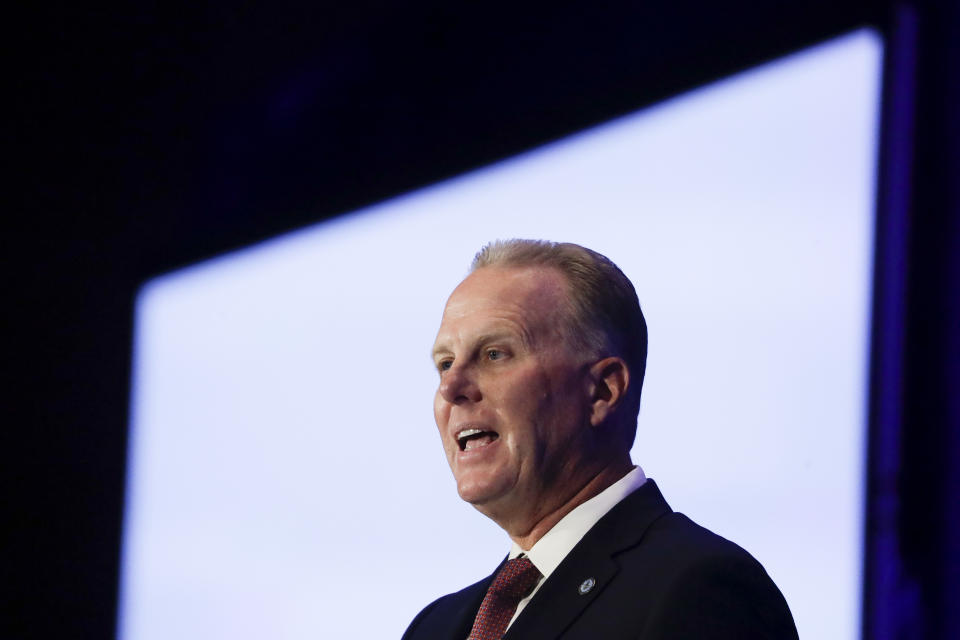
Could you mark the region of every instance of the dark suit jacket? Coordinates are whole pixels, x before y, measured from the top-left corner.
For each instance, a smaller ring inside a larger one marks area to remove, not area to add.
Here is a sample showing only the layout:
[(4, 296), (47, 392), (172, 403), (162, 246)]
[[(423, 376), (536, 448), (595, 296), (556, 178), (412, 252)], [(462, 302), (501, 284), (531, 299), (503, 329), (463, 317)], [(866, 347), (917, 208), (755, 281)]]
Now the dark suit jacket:
[[(649, 640), (674, 639), (797, 639), (797, 632), (785, 599), (759, 563), (743, 549), (701, 527), (670, 509), (653, 480), (649, 480), (617, 505), (592, 528), (549, 577), (508, 630), (503, 640), (533, 640), (572, 639), (613, 640), (624, 638)], [(404, 634), (403, 640), (465, 640), (493, 575), (456, 593), (442, 597), (422, 610)], [(582, 595), (581, 585), (590, 578), (596, 584)]]

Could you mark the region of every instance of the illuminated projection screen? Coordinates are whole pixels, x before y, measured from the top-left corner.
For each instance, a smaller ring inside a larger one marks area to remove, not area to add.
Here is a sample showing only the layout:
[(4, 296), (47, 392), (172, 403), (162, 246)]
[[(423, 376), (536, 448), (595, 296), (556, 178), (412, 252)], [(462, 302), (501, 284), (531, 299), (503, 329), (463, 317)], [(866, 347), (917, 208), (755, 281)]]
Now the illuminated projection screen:
[(489, 574), (510, 547), (505, 533), (458, 498), (431, 415), (437, 378), (429, 354), (446, 297), (463, 276), (474, 253), (491, 238), (529, 237), (578, 242), (608, 255), (633, 280), (648, 319), (651, 349), (633, 460), (658, 482), (672, 507), (746, 548), (762, 562), (788, 599), (802, 638), (857, 638), (859, 623), (868, 326), (881, 42), (876, 33), (861, 30), (456, 179), (154, 279), (143, 287), (138, 299), (129, 473), (119, 627), (123, 640), (245, 638), (397, 638), (426, 603)]

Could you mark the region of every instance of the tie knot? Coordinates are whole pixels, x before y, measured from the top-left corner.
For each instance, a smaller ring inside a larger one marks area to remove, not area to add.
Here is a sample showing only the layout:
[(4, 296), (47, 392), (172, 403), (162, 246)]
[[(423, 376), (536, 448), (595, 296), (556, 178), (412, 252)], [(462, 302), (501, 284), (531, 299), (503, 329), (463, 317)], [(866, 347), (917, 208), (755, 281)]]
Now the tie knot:
[(526, 556), (520, 556), (504, 564), (489, 587), (478, 611), (468, 640), (500, 640), (509, 625), (510, 621), (516, 610), (519, 602), (530, 593), (542, 575)]
[(512, 560), (509, 560), (498, 573), (490, 587), (489, 591), (501, 598), (510, 599), (518, 602), (529, 594), (542, 576), (540, 572), (526, 556), (520, 556)]

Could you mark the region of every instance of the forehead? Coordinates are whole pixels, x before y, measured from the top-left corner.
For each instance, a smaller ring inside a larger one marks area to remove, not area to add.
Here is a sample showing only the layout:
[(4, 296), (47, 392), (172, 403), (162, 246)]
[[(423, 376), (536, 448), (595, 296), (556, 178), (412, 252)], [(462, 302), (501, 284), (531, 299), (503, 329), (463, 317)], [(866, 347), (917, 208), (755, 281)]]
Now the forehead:
[(482, 267), (469, 275), (452, 293), (445, 307), (438, 340), (448, 331), (455, 331), (469, 323), (498, 322), (518, 324), (528, 331), (537, 331), (557, 326), (562, 322), (568, 308), (567, 288), (564, 276), (558, 270), (548, 267)]

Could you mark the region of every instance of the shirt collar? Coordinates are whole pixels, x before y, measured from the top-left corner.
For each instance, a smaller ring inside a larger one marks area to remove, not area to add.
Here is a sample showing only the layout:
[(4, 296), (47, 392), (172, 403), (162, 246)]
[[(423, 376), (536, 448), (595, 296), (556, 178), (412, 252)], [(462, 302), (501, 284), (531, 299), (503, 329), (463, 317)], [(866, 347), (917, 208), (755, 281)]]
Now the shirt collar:
[(583, 537), (605, 514), (646, 481), (643, 470), (638, 465), (622, 478), (597, 495), (576, 507), (565, 516), (526, 552), (514, 542), (509, 555), (510, 560), (525, 552), (532, 563), (546, 579), (556, 568)]

